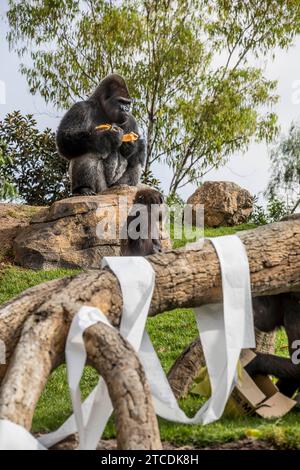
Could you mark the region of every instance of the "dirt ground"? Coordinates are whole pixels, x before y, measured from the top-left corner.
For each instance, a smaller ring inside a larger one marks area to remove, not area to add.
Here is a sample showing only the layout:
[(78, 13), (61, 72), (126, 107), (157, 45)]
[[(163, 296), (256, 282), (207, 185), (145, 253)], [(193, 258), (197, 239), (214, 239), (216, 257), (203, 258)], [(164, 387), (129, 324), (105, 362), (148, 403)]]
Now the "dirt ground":
[[(223, 444), (218, 444), (208, 447), (201, 448), (201, 450), (275, 450), (277, 449), (267, 441), (259, 440), (257, 439), (245, 438), (243, 439)], [(53, 450), (71, 450), (75, 448), (76, 444), (76, 440), (73, 436), (58, 444), (53, 447)], [(116, 450), (117, 448), (116, 439), (111, 439), (109, 440), (100, 440), (96, 450)], [(175, 446), (168, 442), (163, 442), (163, 450), (200, 450), (200, 448), (198, 447), (188, 445), (182, 446)]]

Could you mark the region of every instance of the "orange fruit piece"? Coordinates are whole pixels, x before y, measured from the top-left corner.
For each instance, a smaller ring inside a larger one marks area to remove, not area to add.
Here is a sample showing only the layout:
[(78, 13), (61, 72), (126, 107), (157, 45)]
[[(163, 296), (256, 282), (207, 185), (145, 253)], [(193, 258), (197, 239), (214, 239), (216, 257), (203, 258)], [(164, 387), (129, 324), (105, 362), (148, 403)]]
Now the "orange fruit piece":
[(134, 133), (135, 132), (131, 132), (127, 134), (124, 134), (122, 140), (124, 142), (128, 142), (135, 141), (139, 138), (138, 134)]
[(98, 130), (107, 130), (111, 128), (112, 126), (109, 124), (103, 124), (96, 126), (95, 129)]

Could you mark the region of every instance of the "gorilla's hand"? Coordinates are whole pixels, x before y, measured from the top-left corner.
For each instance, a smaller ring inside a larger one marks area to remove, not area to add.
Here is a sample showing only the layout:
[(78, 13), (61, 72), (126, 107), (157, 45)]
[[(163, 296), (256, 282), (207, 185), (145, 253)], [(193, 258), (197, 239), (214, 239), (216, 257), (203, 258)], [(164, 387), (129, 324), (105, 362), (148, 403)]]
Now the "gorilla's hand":
[(100, 131), (96, 131), (96, 147), (97, 151), (101, 154), (102, 158), (106, 158), (111, 153), (117, 150), (122, 144), (123, 130), (115, 124), (108, 130)]
[(120, 149), (121, 155), (127, 159), (131, 157), (136, 151), (137, 146), (136, 143), (137, 142), (131, 141), (127, 142), (123, 142), (121, 147)]

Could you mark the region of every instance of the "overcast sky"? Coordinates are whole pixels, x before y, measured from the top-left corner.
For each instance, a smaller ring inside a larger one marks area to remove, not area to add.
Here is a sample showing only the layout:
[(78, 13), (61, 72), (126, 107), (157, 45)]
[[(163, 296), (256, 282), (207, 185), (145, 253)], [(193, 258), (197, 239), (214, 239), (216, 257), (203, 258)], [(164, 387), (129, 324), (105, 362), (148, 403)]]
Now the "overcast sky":
[[(47, 126), (56, 131), (60, 115), (50, 106), (46, 106), (42, 98), (30, 95), (26, 81), (19, 71), (20, 62), (16, 54), (9, 52), (7, 42), (5, 38), (7, 30), (4, 21), (0, 17), (0, 120), (4, 117), (6, 113), (19, 109), (23, 114), (32, 113), (35, 117), (41, 129)], [(282, 131), (286, 132), (291, 122), (300, 118), (300, 92), (296, 93), (300, 88), (300, 38), (296, 39), (294, 46), (287, 51), (275, 50), (275, 61), (266, 63), (266, 74), (268, 78), (278, 80), (278, 93), (280, 97), (279, 103), (273, 108), (278, 115)], [(209, 180), (222, 180), (233, 181), (246, 188), (253, 194), (257, 194), (265, 189), (269, 178), (269, 164), (268, 149), (265, 144), (252, 144), (245, 155), (237, 154), (232, 156), (230, 162), (224, 167), (216, 171), (211, 171), (204, 179)], [(170, 170), (162, 165), (154, 166), (154, 174), (161, 180), (163, 189), (167, 191), (170, 178)], [(195, 190), (191, 184), (181, 190), (181, 196), (185, 199)], [(6, 0), (1, 0), (0, 15), (4, 12)], [(5, 93), (5, 103), (2, 101)], [(262, 61), (261, 65), (265, 65)]]

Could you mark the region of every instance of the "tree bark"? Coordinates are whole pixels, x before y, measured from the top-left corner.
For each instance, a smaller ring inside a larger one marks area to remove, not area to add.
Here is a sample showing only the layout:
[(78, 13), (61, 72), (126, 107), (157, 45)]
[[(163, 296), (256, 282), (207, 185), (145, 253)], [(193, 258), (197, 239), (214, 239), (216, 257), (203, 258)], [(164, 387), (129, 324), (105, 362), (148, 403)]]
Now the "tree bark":
[[(72, 318), (82, 305), (90, 305), (101, 309), (115, 327), (119, 325), (122, 309), (122, 297), (118, 280), (108, 269), (83, 272), (75, 276), (45, 283), (30, 289), (0, 307), (0, 339), (6, 344), (8, 369), (0, 365), (0, 377), (5, 375), (0, 391), (0, 418), (6, 417), (29, 428), (35, 406), (51, 371), (64, 360), (64, 349), (67, 334)], [(89, 360), (106, 379), (116, 412), (119, 444), (123, 448), (142, 448), (152, 448), (159, 445), (157, 435), (157, 425), (152, 407), (149, 389), (143, 370), (135, 354), (124, 340), (111, 337), (111, 342), (116, 346), (116, 354), (105, 338), (103, 326), (96, 325), (90, 328), (86, 336)], [(222, 298), (221, 278), (219, 264), (215, 250), (209, 241), (205, 241), (203, 248), (198, 250), (173, 250), (148, 257), (157, 277), (149, 314), (154, 315), (174, 308), (193, 307), (208, 303), (219, 302)], [(239, 233), (248, 254), (253, 295), (267, 295), (300, 290), (300, 218), (282, 222)], [(110, 374), (115, 357), (120, 377), (116, 379)], [(143, 427), (142, 441), (137, 437), (141, 426)], [(133, 438), (126, 437), (126, 428), (131, 430)], [(195, 355), (199, 352), (195, 344)]]

